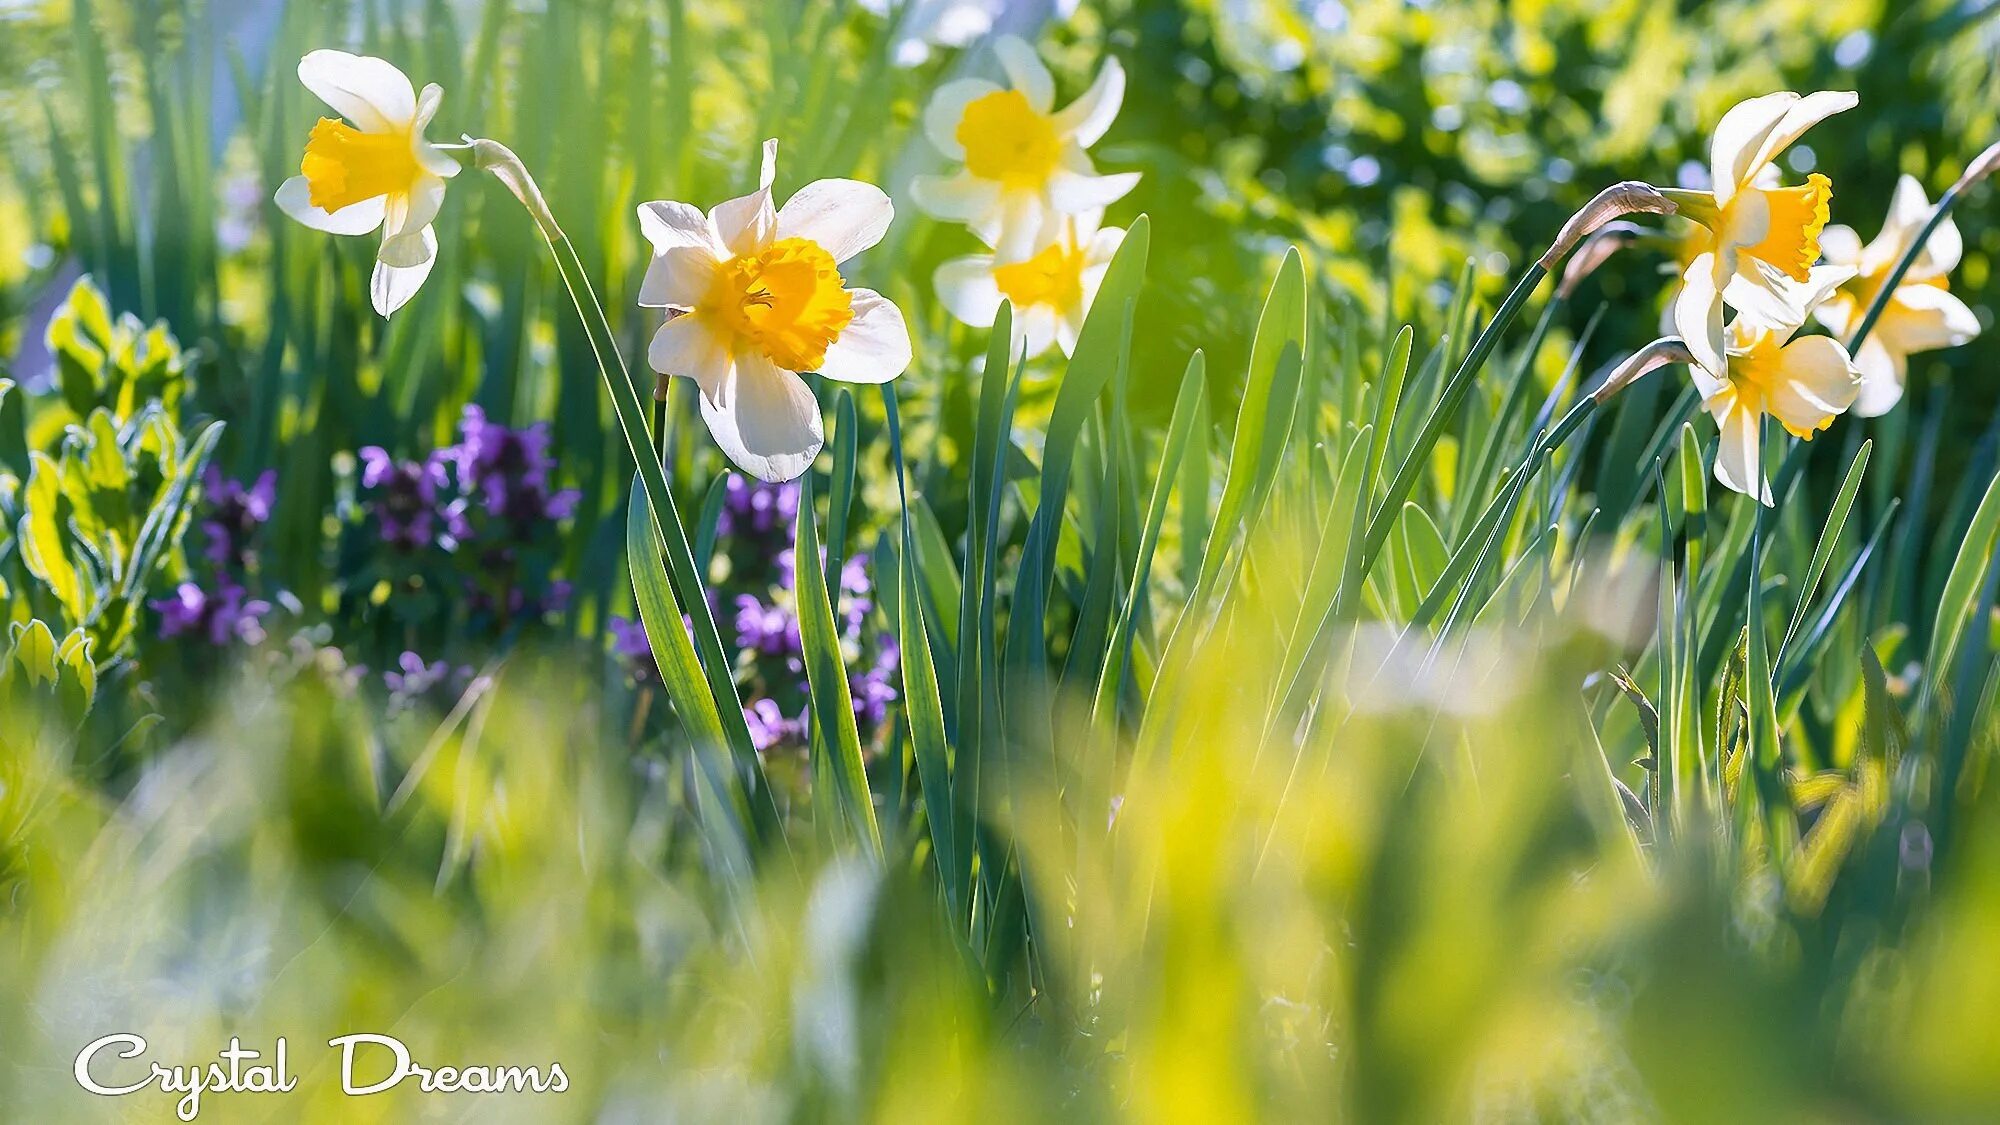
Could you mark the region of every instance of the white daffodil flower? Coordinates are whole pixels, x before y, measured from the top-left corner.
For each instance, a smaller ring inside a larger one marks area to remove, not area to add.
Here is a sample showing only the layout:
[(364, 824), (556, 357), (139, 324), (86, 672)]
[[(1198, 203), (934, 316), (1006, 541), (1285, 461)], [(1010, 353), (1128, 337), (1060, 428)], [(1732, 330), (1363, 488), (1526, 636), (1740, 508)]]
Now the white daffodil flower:
[(460, 164), (424, 138), (424, 131), (440, 107), (442, 91), (436, 84), (427, 84), (419, 95), (402, 71), (383, 59), (318, 49), (302, 58), (297, 73), (305, 86), (346, 120), (321, 117), (311, 132), (301, 164), (301, 175), (283, 181), (274, 197), (281, 211), (311, 228), (333, 234), (360, 235), (380, 230), (383, 237), (369, 288), (373, 307), (387, 318), (414, 295), (431, 272), (438, 244), (431, 226), (445, 195), (445, 180), (459, 173)]
[[(1958, 265), (1963, 245), (1956, 225), (1948, 217), (1933, 233), (1904, 276), (1854, 358), (1864, 381), (1853, 411), (1862, 417), (1880, 416), (1895, 406), (1903, 395), (1909, 355), (1919, 352), (1963, 345), (1979, 335), (1980, 322), (1971, 309), (1948, 289), (1948, 274)], [(1857, 276), (1816, 309), (1817, 319), (1844, 339), (1858, 324), (1931, 215), (1932, 206), (1919, 182), (1906, 174), (1900, 178), (1879, 235), (1865, 247), (1851, 227), (1830, 226), (1820, 240), (1828, 262), (1855, 268)]]
[(652, 339), (648, 363), (660, 374), (690, 378), (699, 386), (701, 414), (718, 444), (742, 470), (769, 482), (791, 480), (806, 471), (824, 443), (823, 423), (816, 398), (798, 373), (813, 372), (845, 382), (882, 383), (901, 375), (913, 357), (902, 311), (876, 291), (846, 287), (837, 266), (880, 241), (893, 219), (893, 205), (880, 188), (853, 180), (827, 179), (808, 184), (776, 210), (771, 198), (777, 143), (766, 141), (758, 191), (720, 204), (707, 214), (686, 203), (659, 201), (639, 205), (639, 223), (654, 252), (637, 301), (641, 307), (668, 309), (669, 318)]
[(1808, 282), (1809, 269), (1820, 257), (1819, 237), (1827, 221), (1832, 186), (1826, 176), (1814, 173), (1803, 186), (1779, 187), (1770, 171), (1773, 160), (1817, 122), (1858, 104), (1855, 93), (1819, 92), (1803, 96), (1788, 90), (1744, 101), (1723, 115), (1711, 143), (1712, 192), (1665, 191), (1683, 214), (1707, 227), (1705, 240), (1687, 268), (1672, 313), (1675, 327), (1699, 362), (1718, 375), (1724, 369), (1724, 303), (1773, 323), (1804, 316), (1804, 310), (1784, 308), (1782, 303)]
[(1778, 317), (1768, 318), (1755, 310), (1741, 310), (1725, 331), (1725, 366), (1719, 376), (1699, 363), (1689, 368), (1703, 399), (1703, 405), (1720, 427), (1721, 439), (1714, 470), (1716, 478), (1727, 487), (1771, 505), (1774, 499), (1762, 473), (1760, 432), (1762, 415), (1771, 414), (1794, 436), (1807, 440), (1852, 406), (1861, 389), (1861, 374), (1841, 343), (1828, 336), (1794, 337), (1814, 309), (1855, 275), (1850, 267), (1821, 266), (1811, 269), (1804, 284), (1782, 278)]
[(1053, 342), (1066, 356), (1072, 354), (1080, 331), (1110, 263), (1125, 235), (1123, 228), (1100, 228), (1101, 210), (1068, 217), (1056, 239), (1030, 257), (1015, 263), (1000, 263), (993, 254), (970, 255), (945, 262), (935, 273), (935, 286), (942, 303), (959, 320), (974, 327), (991, 328), (1003, 299), (1012, 303), (1014, 343), (1031, 357), (1044, 353)]
[(925, 109), (925, 131), (938, 150), (964, 166), (951, 176), (918, 176), (911, 189), (917, 203), (936, 217), (968, 224), (1005, 262), (1023, 259), (1051, 241), (1061, 217), (1101, 208), (1125, 196), (1140, 179), (1137, 173), (1098, 175), (1085, 150), (1103, 136), (1120, 111), (1125, 83), (1124, 70), (1115, 58), (1108, 59), (1088, 91), (1061, 111), (1053, 110), (1054, 80), (1031, 46), (1014, 36), (996, 38), (993, 47), (1010, 84), (1005, 88), (984, 79), (961, 79), (942, 86)]

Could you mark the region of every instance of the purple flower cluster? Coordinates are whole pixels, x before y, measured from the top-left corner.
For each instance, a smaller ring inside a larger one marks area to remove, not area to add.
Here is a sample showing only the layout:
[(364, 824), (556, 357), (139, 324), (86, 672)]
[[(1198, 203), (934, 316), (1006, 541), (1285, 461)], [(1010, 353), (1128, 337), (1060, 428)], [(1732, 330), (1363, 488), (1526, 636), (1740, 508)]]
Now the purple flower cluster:
[(200, 526), (204, 542), (202, 557), (213, 572), (207, 587), (197, 581), (183, 581), (168, 598), (150, 600), (148, 604), (161, 615), (160, 638), (197, 637), (218, 648), (236, 644), (259, 644), (265, 637), (262, 620), (272, 609), (270, 601), (252, 597), (247, 584), (253, 581), (258, 559), (253, 544), (258, 532), (271, 518), (275, 497), (275, 473), (267, 469), (249, 484), (226, 477), (212, 465), (203, 472)]
[(642, 620), (613, 616), (607, 621), (607, 630), (611, 636), (613, 656), (625, 669), (635, 683), (644, 684), (658, 682), (659, 673)]
[(270, 520), (275, 499), (275, 471), (266, 469), (247, 487), (243, 482), (224, 476), (211, 464), (202, 476), (205, 513), (201, 526), (205, 540), (204, 557), (218, 567), (241, 571), (254, 565), (255, 557), (251, 542), (256, 532)]
[(473, 612), (498, 622), (538, 618), (563, 609), (571, 586), (549, 575), (558, 551), (557, 524), (574, 516), (581, 493), (553, 488), (554, 465), (546, 423), (518, 429), (492, 422), (478, 405), (469, 405), (461, 417), (458, 442), (418, 460), (399, 461), (378, 446), (359, 450), (365, 511), (372, 517), (381, 540), (409, 567), (436, 562), (435, 553), (455, 556), (466, 604)]
[(398, 461), (378, 445), (359, 449), (362, 487), (376, 493), (367, 505), (377, 521), (382, 540), (394, 549), (412, 553), (436, 546), (453, 550), (464, 527), (462, 513), (454, 504), (440, 504), (440, 491), (449, 482), (444, 450), (436, 452), (421, 461)]
[(786, 717), (778, 703), (768, 697), (757, 699), (744, 708), (744, 716), (754, 747), (762, 753), (786, 744), (802, 744), (806, 737), (808, 726), (807, 713), (803, 710), (795, 717)]
[(417, 652), (406, 651), (399, 657), (396, 669), (384, 672), (381, 678), (389, 692), (388, 712), (392, 715), (411, 709), (428, 699), (444, 704), (443, 696), (461, 693), (473, 680), (473, 669), (468, 666), (453, 666), (442, 660), (426, 662)]
[(724, 501), (717, 524), (718, 536), (735, 540), (772, 540), (789, 541), (799, 508), (800, 490), (796, 482), (772, 484), (752, 480), (732, 472), (726, 479)]
[(550, 436), (545, 422), (519, 429), (492, 423), (478, 405), (467, 405), (460, 424), (461, 443), (443, 452), (455, 462), (459, 487), (467, 498), (476, 498), (486, 512), (517, 527), (567, 519), (573, 514), (581, 493), (574, 490), (550, 491), (553, 461), (549, 453)]
[[(899, 649), (893, 639), (881, 639), (873, 661), (857, 672), (854, 668), (862, 655), (864, 624), (873, 604), (866, 555), (857, 555), (842, 564), (837, 611), (842, 627), (843, 656), (849, 666), (849, 689), (855, 718), (866, 733), (886, 723), (890, 706), (898, 699)], [(739, 649), (770, 662), (779, 662), (801, 698), (807, 693), (798, 620), (792, 606), (797, 577), (792, 550), (779, 552), (777, 559), (781, 589), (768, 602), (749, 594), (737, 594), (735, 624)], [(767, 697), (754, 700), (744, 713), (758, 748), (803, 741), (807, 727), (807, 709), (802, 702), (798, 716), (787, 718), (775, 700)]]
[[(731, 553), (729, 615), (722, 624), (733, 627), (739, 680), (749, 701), (742, 712), (754, 746), (762, 753), (804, 746), (810, 731), (810, 705), (796, 601), (796, 577), (792, 544), (802, 497), (797, 483), (767, 485), (732, 473), (727, 480), (717, 528), (719, 540)], [(865, 738), (889, 722), (890, 708), (898, 700), (899, 651), (893, 639), (881, 638), (871, 645), (865, 627), (874, 602), (866, 555), (844, 560), (835, 596), (843, 662), (849, 667), (849, 687), (854, 714)], [(614, 617), (608, 625), (613, 655), (639, 684), (656, 681), (658, 675), (642, 625), (635, 621)], [(711, 590), (711, 610), (719, 600)]]
[(259, 620), (272, 609), (267, 601), (248, 598), (244, 588), (226, 574), (218, 577), (216, 591), (210, 593), (194, 582), (183, 582), (172, 597), (150, 601), (150, 606), (162, 614), (160, 635), (164, 640), (185, 635), (200, 637), (216, 647), (223, 647), (235, 643), (258, 644), (265, 635)]

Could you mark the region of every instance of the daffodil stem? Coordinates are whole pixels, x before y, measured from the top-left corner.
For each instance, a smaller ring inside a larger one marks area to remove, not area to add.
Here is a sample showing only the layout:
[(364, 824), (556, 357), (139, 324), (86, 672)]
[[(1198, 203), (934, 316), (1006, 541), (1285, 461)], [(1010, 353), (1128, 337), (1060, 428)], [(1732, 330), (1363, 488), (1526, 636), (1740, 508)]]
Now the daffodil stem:
[(620, 426), (637, 466), (641, 488), (655, 515), (654, 521), (681, 608), (690, 617), (700, 661), (727, 738), (738, 761), (759, 832), (768, 840), (779, 831), (778, 813), (751, 740), (726, 656), (663, 465), (650, 439), (665, 428), (657, 423), (652, 427), (627, 371), (620, 348), (582, 262), (554, 218), (532, 177), (514, 154), (496, 142), (481, 140), (468, 141), (473, 166), (492, 172), (521, 201), (543, 235), (584, 329)]
[(1944, 222), (1966, 185), (1962, 180), (1944, 192), (1937, 202), (1928, 220), (1918, 235), (1907, 248), (1875, 295), (1869, 307), (1847, 342), (1847, 349), (1850, 355), (1857, 353), (1885, 310), (1887, 305), (1933, 234)]

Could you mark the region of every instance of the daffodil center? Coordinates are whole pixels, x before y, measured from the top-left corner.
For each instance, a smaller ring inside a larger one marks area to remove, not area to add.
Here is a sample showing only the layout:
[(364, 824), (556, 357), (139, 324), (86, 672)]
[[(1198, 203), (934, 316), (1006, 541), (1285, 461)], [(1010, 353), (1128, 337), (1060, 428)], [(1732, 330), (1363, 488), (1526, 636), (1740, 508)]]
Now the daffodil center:
[(802, 372), (817, 370), (824, 362), (826, 351), (853, 319), (852, 296), (845, 288), (833, 257), (816, 242), (800, 238), (779, 239), (760, 251), (722, 263), (698, 309), (720, 333), (731, 339), (733, 351), (755, 350), (783, 369)]
[(1018, 309), (1038, 305), (1049, 305), (1066, 312), (1081, 305), (1083, 299), (1082, 276), (1084, 253), (1063, 240), (1044, 249), (1032, 257), (1021, 262), (997, 266), (994, 270), (994, 280), (1003, 295)]
[(998, 181), (1010, 187), (1040, 187), (1057, 168), (1063, 147), (1052, 118), (1035, 110), (1021, 92), (1013, 89), (988, 93), (967, 105), (955, 134), (966, 153), (966, 169), (975, 177)]
[(337, 119), (321, 118), (312, 130), (301, 165), (310, 204), (330, 213), (379, 196), (409, 194), (421, 173), (411, 137), (407, 132), (370, 133), (359, 130)]
[(1728, 210), (1733, 210), (1752, 194), (1761, 196), (1768, 208), (1768, 225), (1764, 238), (1755, 244), (1743, 247), (1742, 251), (1776, 267), (1801, 284), (1810, 281), (1810, 268), (1820, 257), (1819, 237), (1829, 218), (1830, 182), (1826, 176), (1814, 172), (1803, 186), (1768, 189), (1747, 188), (1730, 202)]

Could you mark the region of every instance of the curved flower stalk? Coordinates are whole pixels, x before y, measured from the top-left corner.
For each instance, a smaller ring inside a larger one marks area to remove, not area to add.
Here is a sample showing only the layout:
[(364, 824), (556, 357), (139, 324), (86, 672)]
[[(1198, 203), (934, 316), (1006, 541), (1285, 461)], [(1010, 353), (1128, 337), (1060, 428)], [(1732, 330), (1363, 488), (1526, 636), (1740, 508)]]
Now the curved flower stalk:
[(1862, 417), (1879, 416), (1896, 406), (1903, 394), (1910, 354), (1963, 345), (1979, 335), (1978, 317), (1949, 289), (1948, 274), (1958, 266), (1963, 244), (1956, 226), (1947, 216), (1920, 245), (1916, 239), (1934, 210), (1919, 182), (1907, 174), (1900, 178), (1879, 235), (1865, 247), (1852, 227), (1830, 226), (1822, 233), (1821, 244), (1828, 263), (1852, 268), (1856, 275), (1815, 310), (1816, 319), (1831, 331), (1844, 336), (1857, 327), (1864, 312), (1882, 292), (1891, 272), (1906, 255), (1915, 254), (1900, 282), (1887, 292), (1886, 305), (1853, 358), (1864, 379), (1853, 412)]
[(1714, 469), (1716, 479), (1729, 488), (1773, 505), (1772, 491), (1761, 469), (1761, 420), (1766, 413), (1774, 417), (1793, 435), (1807, 441), (1855, 403), (1863, 378), (1843, 344), (1829, 336), (1795, 336), (1815, 308), (1855, 275), (1849, 267), (1822, 266), (1811, 269), (1806, 284), (1783, 281), (1777, 316), (1767, 318), (1762, 311), (1742, 310), (1725, 333), (1726, 367), (1719, 374), (1701, 363), (1689, 367), (1706, 410), (1716, 421), (1722, 434)]
[(977, 77), (947, 83), (935, 93), (925, 112), (924, 128), (935, 148), (964, 167), (950, 176), (919, 176), (911, 186), (917, 204), (936, 217), (968, 224), (1006, 263), (1027, 258), (1059, 236), (1059, 218), (1102, 208), (1126, 195), (1139, 181), (1139, 173), (1098, 175), (1086, 152), (1109, 129), (1122, 104), (1126, 75), (1116, 58), (1107, 59), (1089, 90), (1068, 106), (1054, 110), (1054, 80), (1030, 44), (1010, 35), (994, 41), (994, 50), (1009, 82), (1005, 87)]
[(1014, 344), (1032, 358), (1056, 344), (1065, 356), (1072, 354), (1083, 323), (1110, 264), (1126, 233), (1123, 228), (1100, 226), (1102, 210), (1093, 210), (1067, 220), (1057, 238), (1025, 260), (1005, 264), (992, 254), (971, 255), (946, 261), (936, 272), (934, 282), (940, 300), (951, 313), (968, 326), (992, 328), (1003, 299), (1012, 303)]
[(850, 383), (883, 383), (900, 375), (911, 363), (911, 342), (903, 316), (895, 304), (872, 290), (846, 287), (838, 266), (879, 242), (893, 218), (893, 206), (880, 188), (853, 180), (829, 179), (809, 183), (779, 209), (771, 203), (777, 142), (766, 141), (759, 189), (718, 205), (706, 215), (687, 203), (651, 201), (638, 207), (640, 227), (655, 250), (637, 301), (643, 307), (668, 309), (669, 318), (652, 339), (648, 359), (656, 373), (690, 378), (700, 387), (700, 413), (718, 444), (736, 465), (761, 480), (791, 480), (806, 471), (824, 443), (824, 430), (817, 400), (798, 373), (811, 372)]
[(1683, 213), (1707, 229), (1687, 270), (1672, 313), (1676, 328), (1700, 363), (1719, 377), (1725, 369), (1724, 305), (1760, 315), (1768, 323), (1803, 317), (1807, 310), (1786, 306), (1809, 281), (1808, 271), (1820, 256), (1819, 237), (1827, 221), (1832, 188), (1828, 177), (1814, 172), (1802, 186), (1778, 187), (1772, 161), (1814, 124), (1859, 103), (1852, 92), (1817, 92), (1803, 96), (1787, 90), (1742, 102), (1723, 115), (1711, 140), (1712, 192), (1664, 191)]
[(342, 235), (382, 234), (370, 287), (371, 303), (381, 316), (388, 317), (412, 298), (432, 271), (438, 243), (431, 226), (441, 207), (447, 180), (461, 170), (457, 160), (425, 139), (424, 132), (441, 104), (442, 89), (428, 83), (419, 95), (402, 71), (383, 59), (318, 49), (303, 57), (297, 69), (301, 82), (345, 120), (321, 117), (312, 130), (301, 161), (301, 174), (285, 180), (273, 200), (288, 215), (312, 229)]

